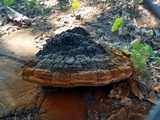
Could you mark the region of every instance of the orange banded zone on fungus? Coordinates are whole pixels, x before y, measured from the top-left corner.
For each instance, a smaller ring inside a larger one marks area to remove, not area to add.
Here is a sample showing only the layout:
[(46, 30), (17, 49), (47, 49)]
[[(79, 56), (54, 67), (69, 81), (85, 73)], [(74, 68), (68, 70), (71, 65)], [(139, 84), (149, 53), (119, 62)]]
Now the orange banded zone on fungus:
[(25, 68), (22, 73), (22, 75), (23, 79), (40, 84), (44, 86), (50, 86), (65, 87), (82, 86), (96, 86), (107, 85), (111, 83), (117, 82), (128, 78), (132, 75), (132, 67), (128, 66), (124, 67), (119, 67), (116, 69), (106, 70), (88, 71), (83, 71), (76, 73), (60, 73), (56, 72), (52, 73), (49, 71), (41, 69), (39, 69)]

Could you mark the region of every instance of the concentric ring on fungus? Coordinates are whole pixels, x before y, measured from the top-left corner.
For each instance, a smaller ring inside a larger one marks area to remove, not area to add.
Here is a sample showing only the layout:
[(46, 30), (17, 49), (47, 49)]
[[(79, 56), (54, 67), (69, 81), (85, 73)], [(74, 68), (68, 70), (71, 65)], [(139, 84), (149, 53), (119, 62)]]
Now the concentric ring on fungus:
[(97, 43), (90, 38), (88, 33), (85, 29), (80, 27), (76, 27), (76, 28), (62, 32), (62, 33), (57, 35), (53, 38), (48, 41), (44, 49), (39, 51), (36, 55), (36, 60), (32, 63), (24, 68), (22, 72), (22, 79), (26, 80), (40, 84), (44, 86), (70, 87), (77, 86), (98, 86), (105, 85), (122, 80), (129, 78), (132, 74), (132, 69), (130, 59), (125, 56), (122, 52), (105, 44), (101, 44)]

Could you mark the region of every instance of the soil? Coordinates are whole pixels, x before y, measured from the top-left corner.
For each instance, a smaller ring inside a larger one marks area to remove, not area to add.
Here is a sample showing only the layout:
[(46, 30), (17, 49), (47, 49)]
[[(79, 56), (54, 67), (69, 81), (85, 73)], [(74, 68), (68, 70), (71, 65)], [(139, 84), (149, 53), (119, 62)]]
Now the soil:
[[(134, 7), (132, 1), (126, 0), (119, 1), (113, 0), (109, 1), (103, 0), (80, 0), (81, 6), (75, 10), (71, 10), (72, 1), (62, 0), (38, 0), (36, 5), (31, 2), (27, 3), (17, 0), (14, 5), (9, 7), (27, 17), (30, 22), (27, 22), (21, 19), (10, 18), (9, 16), (8, 9), (2, 4), (2, 0), (0, 0), (0, 69), (0, 119), (6, 120), (10, 120), (14, 119), (19, 120), (30, 120), (34, 119), (51, 120), (83, 120), (81, 119), (96, 120), (106, 119), (113, 120), (143, 120), (147, 115), (151, 108), (158, 99), (160, 91), (159, 89), (160, 73), (160, 65), (155, 63), (154, 58), (149, 58), (147, 65), (149, 66), (147, 70), (141, 74), (135, 75), (132, 79), (137, 81), (138, 90), (132, 83), (131, 90), (130, 89), (128, 80), (122, 82), (104, 86), (94, 87), (57, 88), (53, 87), (43, 87), (39, 85), (22, 80), (20, 74), (24, 64), (28, 61), (34, 59), (37, 52), (46, 44), (46, 40), (51, 38), (65, 30), (80, 26), (86, 29), (92, 37), (95, 42), (104, 42), (109, 45), (117, 48), (121, 50), (126, 46), (130, 46), (130, 43), (140, 38), (140, 43), (151, 46), (153, 48), (156, 58), (159, 58), (160, 54), (160, 20), (147, 10), (143, 3), (138, 4)], [(111, 28), (116, 18), (120, 17), (124, 18), (124, 26), (119, 30), (115, 32), (111, 32)], [(160, 4), (159, 3), (155, 1), (156, 4)]]

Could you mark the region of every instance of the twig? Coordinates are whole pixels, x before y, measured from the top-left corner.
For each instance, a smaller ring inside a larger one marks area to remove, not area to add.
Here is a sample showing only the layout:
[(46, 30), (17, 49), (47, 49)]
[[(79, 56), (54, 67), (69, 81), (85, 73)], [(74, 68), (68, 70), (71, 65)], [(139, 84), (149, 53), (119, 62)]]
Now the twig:
[(150, 67), (155, 69), (160, 70), (160, 68), (152, 65), (150, 65)]
[(21, 14), (21, 13), (18, 12), (12, 9), (11, 7), (7, 6), (6, 9), (6, 15), (8, 18), (9, 19), (16, 22), (20, 23), (22, 25), (30, 25), (31, 23), (30, 19), (26, 16)]

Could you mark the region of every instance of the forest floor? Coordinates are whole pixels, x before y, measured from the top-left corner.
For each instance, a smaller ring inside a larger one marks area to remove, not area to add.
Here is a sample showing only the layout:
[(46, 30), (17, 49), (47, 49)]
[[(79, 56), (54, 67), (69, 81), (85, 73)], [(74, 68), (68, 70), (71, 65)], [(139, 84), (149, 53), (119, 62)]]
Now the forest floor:
[[(146, 71), (138, 75), (137, 79), (140, 83), (139, 87), (140, 91), (144, 88), (148, 90), (142, 90), (143, 98), (135, 89), (136, 96), (132, 94), (133, 95), (126, 96), (120, 99), (107, 97), (109, 96), (111, 90), (115, 90), (130, 91), (127, 81), (117, 84), (95, 87), (86, 87), (64, 88), (42, 87), (34, 83), (30, 83), (21, 79), (20, 74), (23, 64), (28, 61), (35, 58), (35, 54), (41, 49), (43, 49), (43, 45), (46, 44), (46, 40), (51, 38), (63, 31), (79, 26), (85, 28), (90, 34), (94, 41), (103, 42), (109, 45), (117, 48), (121, 50), (126, 46), (130, 46), (130, 43), (138, 39), (139, 39), (142, 44), (148, 45), (153, 48), (156, 58), (159, 58), (160, 54), (160, 20), (147, 10), (143, 3), (135, 5), (132, 1), (126, 0), (117, 1), (115, 0), (78, 0), (81, 4), (80, 7), (75, 10), (71, 10), (72, 1), (58, 0), (38, 0), (37, 4), (30, 2), (26, 3), (23, 1), (17, 1), (14, 5), (7, 8), (3, 3), (2, 0), (0, 0), (0, 69), (0, 119), (9, 120), (15, 119), (18, 120), (30, 120), (34, 119), (51, 120), (83, 120), (87, 119), (92, 120), (100, 120), (104, 119), (115, 120), (143, 120), (147, 115), (151, 108), (158, 99), (160, 91), (160, 65), (150, 58), (147, 63), (148, 67)], [(120, 17), (124, 18), (124, 26), (119, 30), (115, 32), (110, 32), (115, 19)], [(19, 12), (21, 17), (17, 17), (11, 13)], [(160, 3), (155, 1), (156, 5)]]

